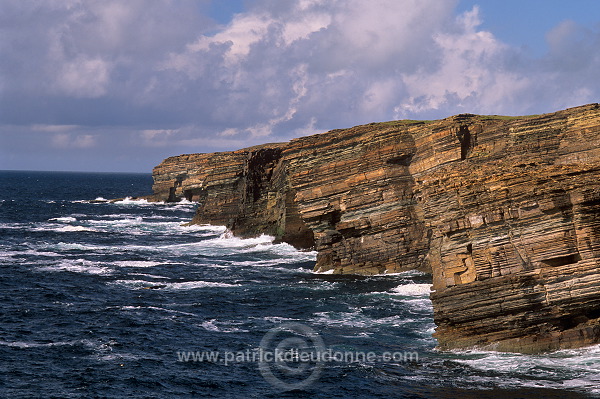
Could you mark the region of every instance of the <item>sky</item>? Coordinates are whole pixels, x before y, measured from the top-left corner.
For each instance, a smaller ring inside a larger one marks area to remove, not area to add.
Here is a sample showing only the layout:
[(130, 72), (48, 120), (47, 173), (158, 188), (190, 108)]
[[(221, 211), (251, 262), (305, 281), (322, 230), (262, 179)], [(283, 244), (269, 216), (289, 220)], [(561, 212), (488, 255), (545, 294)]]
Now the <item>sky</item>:
[(600, 101), (600, 0), (123, 0), (0, 0), (0, 170), (45, 170), (131, 172), (149, 172), (166, 157), (187, 153), (227, 151), (262, 143), (286, 141), (301, 136), (378, 121), (405, 119), (439, 119), (461, 113), (520, 115), (544, 113)]

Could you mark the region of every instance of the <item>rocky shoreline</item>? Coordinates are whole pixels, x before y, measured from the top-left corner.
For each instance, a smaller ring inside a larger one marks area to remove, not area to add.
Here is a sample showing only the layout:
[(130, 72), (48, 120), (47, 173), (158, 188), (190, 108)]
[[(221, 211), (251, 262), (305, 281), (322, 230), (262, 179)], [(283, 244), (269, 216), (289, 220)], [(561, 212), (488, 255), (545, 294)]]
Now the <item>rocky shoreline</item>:
[(583, 346), (600, 342), (600, 105), (592, 104), (548, 114), (523, 117), (482, 116), (463, 114), (436, 121), (397, 121), (369, 124), (296, 139), (286, 143), (267, 144), (230, 152), (182, 155), (168, 158), (154, 169), (154, 194), (148, 200), (175, 201), (185, 199), (199, 203), (193, 222), (226, 225), (236, 236), (249, 237), (264, 233), (300, 248), (315, 248), (318, 253), (315, 271), (365, 275), (417, 270), (433, 273), (432, 299), (437, 327), (435, 335), (441, 349), (474, 347), (530, 353)]

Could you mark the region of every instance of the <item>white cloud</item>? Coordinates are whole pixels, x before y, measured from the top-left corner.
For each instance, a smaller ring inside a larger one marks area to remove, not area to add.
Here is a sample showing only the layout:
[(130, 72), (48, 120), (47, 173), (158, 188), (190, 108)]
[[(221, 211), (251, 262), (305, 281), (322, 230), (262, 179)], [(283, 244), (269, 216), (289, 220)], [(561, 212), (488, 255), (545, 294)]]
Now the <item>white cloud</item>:
[(469, 112), (479, 112), (504, 108), (507, 92), (521, 90), (526, 83), (509, 71), (497, 67), (509, 51), (508, 47), (497, 40), (491, 33), (478, 30), (480, 23), (477, 7), (458, 17), (455, 31), (436, 33), (433, 38), (440, 57), (435, 69), (428, 71), (420, 70), (410, 74), (402, 74), (407, 88), (408, 96), (402, 103), (395, 107), (396, 116), (404, 117), (430, 110), (440, 110), (444, 108), (459, 107)]
[(56, 133), (61, 132), (65, 132), (73, 130), (78, 128), (80, 126), (74, 125), (55, 125), (39, 124), (35, 124), (30, 126), (31, 130), (35, 131), (46, 132), (54, 132)]
[(143, 145), (153, 147), (162, 147), (167, 146), (175, 140), (177, 135), (185, 129), (181, 128), (179, 129), (146, 129), (141, 131), (139, 135), (142, 140)]
[(212, 36), (202, 36), (194, 43), (188, 45), (188, 51), (193, 53), (208, 50), (212, 44), (224, 44), (229, 47), (225, 54), (225, 58), (228, 63), (233, 63), (249, 54), (252, 45), (260, 40), (267, 34), (267, 30), (271, 21), (267, 15), (262, 14), (254, 15), (238, 15), (226, 29)]
[(51, 143), (53, 147), (61, 149), (85, 149), (95, 147), (97, 143), (97, 136), (93, 135), (85, 134), (73, 135), (65, 133), (58, 133), (52, 136)]
[(64, 63), (56, 79), (55, 84), (58, 91), (74, 97), (99, 97), (106, 94), (109, 81), (110, 66), (109, 63), (99, 58), (89, 59), (83, 57), (79, 57), (72, 61)]
[(98, 148), (104, 133), (131, 151), (174, 151), (174, 145), (189, 146), (188, 152), (248, 145), (263, 141), (279, 141), (305, 134), (369, 122), (402, 118), (419, 119), (440, 118), (463, 112), (502, 114), (524, 114), (544, 112), (598, 100), (600, 93), (600, 30), (565, 20), (546, 34), (549, 52), (538, 59), (499, 40), (493, 33), (483, 29), (478, 7), (458, 15), (456, 11), (457, 0), (262, 0), (248, 3), (250, 8), (222, 26), (201, 15), (202, 3), (179, 0), (132, 0), (46, 1), (14, 0), (2, 5), (5, 23), (0, 29), (0, 95), (1, 125), (31, 126), (33, 131), (54, 133), (52, 145), (58, 148)]
[(67, 134), (62, 133), (60, 134), (55, 134), (52, 138), (52, 145), (56, 148), (69, 148), (70, 146), (70, 136)]
[(72, 145), (75, 148), (90, 148), (95, 146), (96, 144), (96, 136), (92, 135), (79, 135), (74, 138)]

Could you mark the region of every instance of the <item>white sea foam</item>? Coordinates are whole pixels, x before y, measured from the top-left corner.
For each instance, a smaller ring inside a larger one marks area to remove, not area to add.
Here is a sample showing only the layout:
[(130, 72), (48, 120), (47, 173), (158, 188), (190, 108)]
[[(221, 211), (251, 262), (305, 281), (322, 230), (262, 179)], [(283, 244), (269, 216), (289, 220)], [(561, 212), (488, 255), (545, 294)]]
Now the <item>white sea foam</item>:
[(55, 221), (60, 222), (69, 223), (77, 221), (78, 220), (74, 217), (68, 216), (70, 217), (60, 217), (47, 219), (50, 221)]
[(212, 287), (235, 287), (242, 286), (239, 284), (234, 284), (214, 282), (202, 281), (191, 281), (187, 282), (167, 283), (167, 289), (183, 290), (187, 290), (199, 288)]
[(111, 264), (120, 267), (146, 268), (150, 267), (154, 267), (165, 263), (161, 262), (151, 261), (127, 260), (124, 260), (126, 261), (119, 261), (111, 262)]
[(335, 273), (335, 269), (328, 269), (330, 270), (322, 271), (315, 271), (312, 273), (316, 274), (320, 274), (327, 275), (333, 274)]
[(368, 332), (361, 332), (355, 335), (340, 335), (345, 338), (351, 338), (349, 339), (355, 338), (359, 338), (363, 339), (366, 338), (370, 338), (372, 335), (372, 333)]
[(282, 265), (293, 264), (300, 262), (313, 260), (312, 256), (305, 256), (301, 251), (297, 253), (291, 253), (286, 256), (279, 257), (274, 259), (262, 260), (230, 261), (227, 265), (223, 265), (220, 267), (253, 267), (251, 268), (260, 267), (269, 268), (275, 270), (280, 270), (288, 272), (298, 272), (296, 271), (311, 273), (313, 272), (304, 268), (296, 268), (282, 267)]
[[(98, 220), (111, 219), (124, 219), (122, 218), (128, 219), (132, 219), (138, 216), (138, 215), (127, 213), (117, 213), (119, 214), (114, 214), (98, 215), (94, 215), (92, 216), (98, 217), (103, 218)], [(92, 215), (83, 215), (81, 215), (88, 217)]]
[(129, 311), (152, 310), (164, 312), (168, 313), (179, 314), (196, 317), (198, 317), (198, 315), (192, 313), (159, 307), (151, 306), (120, 306), (122, 307), (118, 307), (122, 310)]
[(63, 255), (55, 252), (43, 251), (28, 249), (29, 250), (11, 251), (4, 251), (0, 252), (0, 258), (8, 259), (14, 257), (19, 257), (25, 255), (37, 256), (52, 257), (62, 257)]
[(81, 251), (106, 254), (106, 253), (117, 254), (136, 252), (162, 252), (163, 250), (159, 247), (148, 245), (118, 245), (112, 246), (92, 244), (84, 244), (68, 242), (61, 242), (54, 244), (46, 244), (41, 248), (59, 251)]
[(263, 320), (278, 324), (285, 322), (294, 321), (298, 321), (298, 319), (284, 317), (274, 316), (266, 316), (261, 318)]
[(243, 250), (248, 250), (263, 249), (268, 246), (272, 246), (272, 244), (274, 237), (263, 234), (254, 238), (243, 238), (235, 237), (228, 231), (224, 231), (219, 238), (217, 238), (205, 241), (206, 245), (210, 246)]
[(94, 229), (82, 226), (75, 226), (67, 225), (69, 226), (58, 227), (60, 228), (53, 229), (53, 231), (60, 232), (83, 232), (81, 231), (91, 232), (98, 231)]
[(131, 273), (128, 275), (133, 276), (140, 276), (145, 277), (162, 280), (168, 279), (168, 277), (159, 275), (148, 274), (144, 273)]
[(225, 227), (204, 225), (189, 225), (181, 221), (148, 220), (149, 218), (144, 218), (137, 216), (130, 215), (123, 218), (101, 219), (91, 219), (84, 222), (101, 231), (113, 231), (124, 232), (135, 235), (141, 235), (151, 233), (186, 234), (194, 234), (202, 236), (208, 236), (222, 233), (225, 229)]
[(67, 346), (72, 346), (80, 344), (87, 346), (92, 346), (89, 341), (85, 340), (63, 341), (51, 342), (43, 343), (28, 341), (7, 341), (0, 339), (0, 345), (25, 349), (26, 348), (54, 347)]
[(350, 327), (367, 328), (379, 325), (402, 325), (406, 322), (406, 318), (401, 316), (393, 316), (382, 318), (371, 318), (362, 313), (360, 309), (355, 309), (354, 311), (348, 312), (316, 312), (310, 320), (313, 323), (331, 326), (341, 326)]
[[(309, 269), (300, 267), (292, 267), (272, 266), (264, 266), (270, 270), (282, 272), (286, 273), (303, 274), (311, 274), (313, 270)], [(326, 289), (329, 287), (324, 287), (320, 286), (320, 287), (316, 289)], [(280, 263), (288, 263), (286, 262), (277, 262)], [(290, 265), (293, 261), (289, 261)]]
[(116, 204), (127, 204), (146, 205), (150, 203), (145, 199), (134, 199), (131, 197), (125, 197), (124, 199), (117, 201), (113, 202)]
[[(173, 246), (165, 246), (167, 248), (185, 253), (194, 253), (214, 255), (217, 254), (221, 255), (238, 254), (243, 253), (247, 254), (254, 253), (268, 253), (277, 256), (270, 264), (266, 263), (264, 265), (273, 265), (285, 263), (294, 263), (308, 261), (314, 261), (316, 257), (316, 252), (312, 251), (300, 251), (288, 244), (283, 243), (277, 244), (273, 244), (274, 237), (266, 235), (261, 235), (254, 238), (241, 238), (232, 236), (230, 232), (223, 230), (221, 236), (195, 243), (182, 244)], [(238, 265), (244, 266), (246, 263), (238, 263)]]
[(217, 319), (211, 319), (201, 323), (201, 325), (205, 330), (210, 331), (229, 333), (236, 332), (248, 332), (248, 330), (244, 330), (236, 327), (227, 327), (223, 326), (224, 322), (219, 322), (215, 320)]
[(590, 347), (573, 350), (563, 350), (548, 354), (538, 355), (526, 355), (522, 354), (472, 350), (462, 351), (453, 351), (457, 356), (455, 361), (485, 372), (494, 372), (513, 376), (517, 374), (521, 376), (517, 379), (512, 378), (512, 386), (537, 387), (541, 385), (548, 388), (556, 388), (560, 389), (571, 388), (584, 389), (595, 394), (600, 393), (600, 344)]
[(429, 313), (432, 312), (433, 308), (431, 300), (428, 298), (413, 298), (409, 299), (403, 298), (399, 300), (411, 308), (411, 309), (420, 313), (425, 312)]
[(108, 220), (87, 220), (86, 222), (93, 225), (106, 226), (128, 226), (139, 225), (143, 223), (142, 217), (138, 216), (134, 217), (127, 217), (118, 219)]
[(127, 197), (121, 200), (112, 202), (112, 204), (119, 206), (124, 206), (128, 207), (132, 206), (151, 207), (159, 206), (163, 209), (168, 210), (173, 210), (192, 211), (196, 208), (197, 203), (184, 200), (174, 203), (167, 203), (160, 201), (149, 201), (143, 198), (135, 199), (131, 197)]
[(53, 223), (42, 223), (38, 224), (34, 227), (29, 228), (30, 230), (35, 231), (51, 231), (61, 233), (76, 232), (80, 232), (84, 231), (93, 232), (97, 231), (96, 229), (79, 225), (68, 225)]
[(48, 246), (44, 248), (55, 249), (61, 251), (77, 250), (82, 251), (87, 251), (102, 252), (114, 250), (118, 250), (120, 248), (116, 247), (106, 246), (90, 244), (86, 244), (59, 242), (60, 243), (48, 245)]
[(409, 271), (397, 272), (390, 272), (392, 273), (385, 272), (382, 274), (376, 274), (373, 276), (396, 276), (409, 277), (413, 277), (426, 276), (428, 273), (416, 270), (407, 270)]
[(29, 228), (30, 226), (29, 224), (23, 223), (0, 223), (0, 229), (18, 229)]
[(150, 282), (142, 280), (116, 280), (112, 283), (126, 286), (135, 289), (155, 289), (178, 290), (187, 290), (203, 288), (227, 288), (241, 286), (238, 284), (234, 284), (214, 282), (202, 281), (172, 282)]
[(51, 265), (38, 268), (37, 270), (42, 271), (48, 271), (55, 272), (66, 271), (70, 272), (98, 275), (110, 275), (113, 271), (112, 269), (105, 267), (99, 265), (93, 262), (83, 259), (77, 259), (75, 260), (64, 260), (59, 263), (55, 265)]
[(393, 294), (410, 297), (416, 297), (429, 296), (431, 290), (432, 284), (417, 284), (413, 283), (411, 284), (406, 284), (400, 285), (390, 290)]
[(156, 247), (159, 251), (170, 251), (182, 254), (186, 254), (190, 255), (199, 254), (213, 255), (217, 254), (222, 255), (267, 251), (273, 247), (272, 241), (273, 237), (263, 235), (256, 238), (243, 239), (235, 237), (230, 237), (226, 232), (219, 237), (213, 238), (191, 243), (179, 244), (173, 244)]

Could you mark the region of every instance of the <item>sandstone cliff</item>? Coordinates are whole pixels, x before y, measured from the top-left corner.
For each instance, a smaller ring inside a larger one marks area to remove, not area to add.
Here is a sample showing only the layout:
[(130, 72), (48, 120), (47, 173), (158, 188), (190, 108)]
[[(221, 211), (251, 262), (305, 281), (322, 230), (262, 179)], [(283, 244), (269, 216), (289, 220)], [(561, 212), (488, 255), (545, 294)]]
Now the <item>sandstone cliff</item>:
[(549, 114), (525, 117), (480, 116), (464, 114), (437, 121), (399, 121), (371, 124), (305, 137), (280, 144), (268, 144), (232, 152), (184, 155), (168, 158), (154, 169), (154, 199), (173, 201), (185, 198), (200, 203), (193, 222), (227, 225), (239, 237), (265, 233), (301, 248), (314, 247), (318, 252), (316, 270), (347, 274), (373, 274), (416, 269), (433, 272), (434, 291), (431, 295), (437, 327), (436, 335), (441, 349), (476, 346), (508, 351), (535, 352), (580, 346), (600, 342), (600, 106), (593, 104)]

